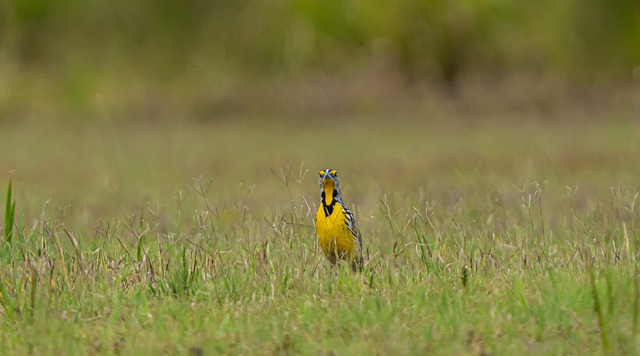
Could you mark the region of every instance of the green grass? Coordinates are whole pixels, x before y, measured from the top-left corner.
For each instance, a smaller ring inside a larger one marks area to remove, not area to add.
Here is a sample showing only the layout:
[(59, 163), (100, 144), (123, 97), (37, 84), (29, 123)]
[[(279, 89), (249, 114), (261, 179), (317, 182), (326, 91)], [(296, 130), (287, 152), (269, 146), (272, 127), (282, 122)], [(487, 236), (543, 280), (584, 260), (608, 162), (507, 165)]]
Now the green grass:
[[(638, 224), (639, 128), (631, 122), (576, 124), (567, 123), (471, 124), (464, 121), (422, 123), (415, 118), (396, 125), (362, 119), (327, 125), (248, 120), (207, 125), (112, 126), (64, 128), (17, 126), (0, 129), (0, 166), (13, 180), (8, 199), (14, 228), (10, 245), (5, 235), (3, 260), (0, 265), (0, 346), (4, 354), (158, 354), (223, 354), (513, 354), (517, 353), (558, 354), (585, 352), (638, 353)], [(346, 266), (332, 271), (316, 246), (313, 223), (318, 197), (316, 171), (329, 166), (338, 169), (346, 202), (355, 212), (364, 238), (366, 270), (354, 275)]]
[(10, 246), (12, 241), (14, 224), (15, 216), (15, 202), (12, 198), (12, 188), (11, 181), (9, 181), (6, 197), (5, 217), (4, 232), (4, 240), (6, 245)]

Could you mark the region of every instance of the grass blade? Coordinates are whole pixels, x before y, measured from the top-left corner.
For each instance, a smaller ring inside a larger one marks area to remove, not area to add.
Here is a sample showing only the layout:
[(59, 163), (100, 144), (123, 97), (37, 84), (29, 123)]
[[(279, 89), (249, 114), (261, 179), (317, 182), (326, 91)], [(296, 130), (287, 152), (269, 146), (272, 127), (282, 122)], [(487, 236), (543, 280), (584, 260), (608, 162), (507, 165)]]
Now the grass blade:
[(606, 354), (609, 351), (610, 347), (608, 338), (608, 334), (605, 321), (604, 314), (602, 307), (597, 289), (594, 272), (592, 266), (589, 270), (589, 274), (593, 300), (594, 300), (594, 309), (597, 315), (598, 321), (598, 325), (600, 330), (602, 345)]
[(640, 285), (638, 282), (638, 276), (635, 276), (634, 281), (634, 286), (635, 294), (634, 292), (633, 314), (632, 335), (635, 337), (637, 334), (638, 318), (638, 314), (640, 311)]
[(10, 179), (8, 186), (6, 202), (5, 219), (5, 225), (4, 234), (5, 242), (11, 247), (14, 226), (15, 212), (15, 203), (12, 199), (12, 184)]

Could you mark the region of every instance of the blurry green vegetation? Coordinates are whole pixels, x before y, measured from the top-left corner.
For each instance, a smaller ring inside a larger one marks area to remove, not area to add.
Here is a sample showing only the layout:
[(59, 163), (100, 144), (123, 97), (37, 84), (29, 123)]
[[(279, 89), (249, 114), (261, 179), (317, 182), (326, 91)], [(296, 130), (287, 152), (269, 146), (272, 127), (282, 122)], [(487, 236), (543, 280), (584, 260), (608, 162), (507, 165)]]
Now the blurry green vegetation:
[[(271, 101), (260, 97), (274, 89), (273, 79), (282, 80), (297, 96), (304, 96), (293, 83), (300, 81), (316, 85), (324, 78), (364, 78), (380, 86), (389, 85), (389, 78), (400, 77), (398, 87), (409, 87), (416, 83), (429, 83), (450, 91), (471, 80), (495, 81), (505, 77), (520, 76), (533, 79), (550, 76), (559, 82), (575, 82), (585, 86), (597, 83), (626, 83), (633, 79), (633, 71), (640, 63), (640, 3), (634, 0), (573, 0), (528, 2), (501, 0), (402, 0), (396, 1), (366, 0), (296, 0), (194, 1), (184, 2), (164, 0), (135, 2), (123, 1), (10, 0), (0, 4), (0, 115), (19, 116), (27, 114), (52, 116), (73, 113), (83, 116), (113, 117), (142, 115), (151, 117), (176, 112), (205, 117), (231, 110), (241, 110)], [(339, 82), (324, 91), (344, 90), (345, 83)], [(313, 90), (307, 97), (319, 96)]]

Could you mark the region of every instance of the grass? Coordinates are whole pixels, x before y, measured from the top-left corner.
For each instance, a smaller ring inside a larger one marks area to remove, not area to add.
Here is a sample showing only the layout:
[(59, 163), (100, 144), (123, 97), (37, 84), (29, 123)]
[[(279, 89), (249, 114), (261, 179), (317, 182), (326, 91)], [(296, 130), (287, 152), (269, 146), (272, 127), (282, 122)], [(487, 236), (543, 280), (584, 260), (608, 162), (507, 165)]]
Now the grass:
[[(636, 353), (638, 349), (638, 185), (638, 128), (632, 122), (590, 123), (471, 124), (464, 121), (422, 123), (416, 119), (395, 125), (363, 120), (336, 122), (331, 127), (245, 120), (214, 125), (100, 126), (65, 128), (14, 126), (0, 130), (0, 168), (11, 173), (6, 217), (4, 251), (0, 272), (0, 346), (6, 354), (87, 354), (100, 353), (239, 354), (511, 354), (524, 352), (548, 354), (588, 352)], [(345, 199), (355, 212), (364, 237), (366, 270), (354, 275), (347, 267), (332, 271), (316, 246), (312, 220), (318, 201), (315, 172), (330, 165), (340, 172)]]
[(12, 241), (14, 224), (15, 216), (15, 201), (12, 200), (12, 188), (11, 181), (9, 181), (6, 197), (5, 217), (4, 232), (4, 240), (6, 245), (10, 246)]

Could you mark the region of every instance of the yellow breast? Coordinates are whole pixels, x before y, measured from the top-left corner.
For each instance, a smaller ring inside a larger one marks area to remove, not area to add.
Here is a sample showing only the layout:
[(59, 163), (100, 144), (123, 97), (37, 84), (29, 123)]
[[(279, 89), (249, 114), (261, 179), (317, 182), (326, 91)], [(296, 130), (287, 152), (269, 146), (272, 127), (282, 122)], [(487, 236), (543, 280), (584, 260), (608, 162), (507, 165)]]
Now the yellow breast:
[(347, 219), (341, 206), (336, 204), (330, 216), (325, 216), (324, 208), (321, 203), (316, 216), (316, 228), (319, 244), (323, 252), (327, 256), (332, 255), (339, 259), (352, 260), (355, 256), (355, 238), (347, 227)]

